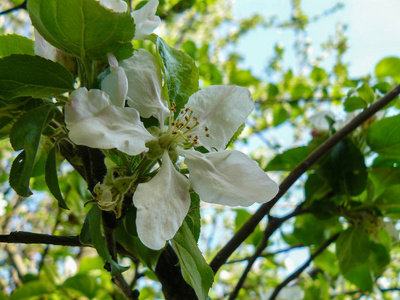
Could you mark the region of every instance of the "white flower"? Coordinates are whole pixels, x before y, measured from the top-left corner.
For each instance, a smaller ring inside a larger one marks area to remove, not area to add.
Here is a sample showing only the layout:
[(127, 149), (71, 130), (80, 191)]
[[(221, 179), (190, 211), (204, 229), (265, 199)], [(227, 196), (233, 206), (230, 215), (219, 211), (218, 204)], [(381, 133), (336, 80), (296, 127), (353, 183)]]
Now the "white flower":
[[(138, 10), (132, 12), (131, 15), (133, 17), (135, 25), (135, 33), (134, 40), (142, 40), (146, 38), (160, 25), (161, 21), (159, 17), (155, 15), (159, 1), (157, 0), (151, 0)], [(122, 0), (98, 0), (101, 5), (117, 13), (122, 13), (127, 11), (128, 7), (126, 2)]]
[(134, 19), (135, 25), (135, 35), (134, 40), (142, 40), (149, 36), (161, 23), (161, 19), (155, 15), (159, 1), (157, 0), (151, 0), (147, 3), (141, 8), (137, 10), (132, 12), (131, 14)]
[[(209, 86), (190, 96), (188, 102), (175, 118), (174, 107), (168, 108), (162, 93), (160, 68), (155, 58), (145, 50), (141, 50), (119, 66), (110, 58), (111, 72), (102, 83), (103, 91), (95, 90), (88, 91), (84, 88), (79, 89), (71, 94), (70, 100), (65, 110), (67, 127), (70, 131), (69, 136), (76, 143), (95, 148), (106, 149), (115, 148), (132, 156), (148, 150), (148, 155), (162, 158), (162, 165), (157, 174), (148, 182), (139, 184), (133, 198), (137, 211), (136, 225), (138, 234), (141, 240), (147, 247), (157, 250), (164, 247), (166, 241), (173, 238), (188, 212), (190, 205), (189, 187), (193, 188), (203, 201), (230, 206), (249, 206), (256, 202), (263, 203), (273, 198), (278, 191), (278, 187), (258, 165), (243, 153), (233, 150), (224, 150), (232, 136), (254, 108), (254, 101), (248, 88), (234, 86)], [(139, 118), (139, 114), (145, 117), (153, 116), (159, 120), (161, 126), (151, 134), (144, 128)], [(185, 163), (189, 170), (189, 179), (177, 171), (174, 164), (178, 155), (185, 157)], [(202, 145), (210, 152), (205, 154), (193, 150), (193, 147)], [(124, 107), (123, 95), (127, 95), (130, 107)], [(126, 79), (121, 75), (128, 74), (128, 88), (126, 93)], [(168, 126), (163, 125), (169, 113)]]
[(332, 112), (328, 111), (323, 111), (315, 113), (313, 116), (311, 116), (309, 120), (312, 125), (319, 134), (325, 134), (329, 131), (330, 127), (330, 122), (329, 124), (328, 118), (335, 120), (335, 116)]
[(126, 2), (122, 0), (97, 0), (101, 5), (108, 9), (113, 11), (117, 13), (122, 13), (127, 11), (128, 7)]

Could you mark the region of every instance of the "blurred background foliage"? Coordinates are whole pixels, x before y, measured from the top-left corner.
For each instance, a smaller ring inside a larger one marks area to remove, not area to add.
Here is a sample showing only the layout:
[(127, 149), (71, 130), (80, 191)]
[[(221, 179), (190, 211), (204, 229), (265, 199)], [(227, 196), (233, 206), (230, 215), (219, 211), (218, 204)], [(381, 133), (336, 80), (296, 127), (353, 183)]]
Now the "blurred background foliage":
[[(332, 1), (326, 4), (326, 10), (312, 15), (304, 14), (301, 0), (285, 0), (291, 4), (290, 18), (282, 19), (254, 14), (240, 20), (232, 16), (233, 0), (160, 0), (158, 15), (164, 20), (158, 32), (170, 45), (182, 50), (195, 60), (200, 72), (201, 86), (220, 84), (233, 84), (248, 87), (256, 100), (256, 108), (239, 138), (232, 146), (249, 154), (278, 182), (314, 149), (348, 121), (360, 109), (366, 108), (383, 94), (389, 91), (400, 78), (400, 58), (384, 58), (376, 67), (375, 73), (351, 79), (348, 69), (350, 62), (343, 59), (348, 47), (345, 24), (337, 24), (335, 34), (321, 44), (322, 53), (310, 57), (309, 25), (317, 23), (342, 8), (343, 4)], [(382, 148), (396, 147), (378, 139), (387, 136), (398, 121), (396, 117), (378, 121), (385, 115), (397, 115), (399, 104), (397, 98), (390, 107), (355, 131), (299, 180), (296, 184), (273, 209), (272, 215), (284, 216), (304, 201), (308, 213), (289, 219), (272, 237), (267, 248), (249, 274), (237, 299), (267, 299), (268, 295), (285, 277), (302, 264), (319, 246), (336, 233), (343, 232), (335, 244), (330, 246), (291, 284), (300, 287), (299, 297), (306, 299), (394, 299), (398, 297), (400, 256), (395, 225), (400, 215), (397, 206), (400, 190), (399, 150), (392, 148), (394, 155), (386, 155)], [(124, 299), (112, 283), (94, 249), (86, 248), (34, 245), (0, 244), (0, 299), (7, 299), (12, 291), (11, 299)], [(61, 189), (70, 210), (60, 210), (47, 191), (39, 159), (36, 177), (32, 180), (34, 197), (22, 198), (15, 194), (7, 182), (12, 160), (15, 156), (7, 139), (0, 141), (0, 226), (3, 234), (20, 230), (60, 235), (78, 235), (88, 210), (83, 205), (90, 196), (84, 181), (67, 163), (62, 164), (60, 176)], [(260, 61), (265, 67), (265, 76), (258, 77), (242, 64), (245, 53), (238, 53), (236, 46), (242, 37), (259, 27), (294, 32), (293, 46), (297, 66), (288, 66), (284, 60), (285, 48), (279, 43), (275, 44), (272, 56), (266, 61)], [(203, 225), (199, 245), (208, 262), (217, 252), (249, 217), (256, 207), (245, 209), (227, 209), (202, 203), (201, 213)], [(219, 271), (210, 294), (211, 299), (223, 299), (233, 290), (246, 265), (247, 260), (261, 240), (266, 223), (262, 222), (254, 232)], [(125, 273), (128, 281), (141, 292), (141, 299), (162, 298), (161, 287), (154, 274), (137, 260), (124, 259), (121, 265), (131, 265), (131, 269)], [(32, 38), (32, 30), (27, 12), (22, 9), (0, 16), (0, 34), (16, 33)], [(5, 134), (10, 123), (3, 120), (5, 116), (17, 119), (19, 109), (3, 111), (0, 101), (0, 133)], [(24, 2), (4, 0), (0, 3), (0, 12)], [(329, 115), (318, 122), (313, 117), (320, 112)], [(328, 67), (324, 62), (327, 57), (334, 58), (334, 63)], [(136, 46), (146, 46), (145, 42), (135, 41)], [(50, 151), (43, 144), (39, 151)], [(132, 9), (143, 3), (133, 2)]]

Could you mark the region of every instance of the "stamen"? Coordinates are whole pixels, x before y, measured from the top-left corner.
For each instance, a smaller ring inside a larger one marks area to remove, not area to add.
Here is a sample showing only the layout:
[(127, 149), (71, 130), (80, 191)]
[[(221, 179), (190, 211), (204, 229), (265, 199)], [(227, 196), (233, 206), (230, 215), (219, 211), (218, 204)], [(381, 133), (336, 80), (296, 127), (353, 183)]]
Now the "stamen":
[(176, 103), (174, 102), (172, 102), (172, 106), (175, 107), (176, 107)]
[(209, 130), (207, 126), (205, 126), (205, 131), (208, 131)]
[(210, 137), (210, 136), (207, 132), (206, 137)]

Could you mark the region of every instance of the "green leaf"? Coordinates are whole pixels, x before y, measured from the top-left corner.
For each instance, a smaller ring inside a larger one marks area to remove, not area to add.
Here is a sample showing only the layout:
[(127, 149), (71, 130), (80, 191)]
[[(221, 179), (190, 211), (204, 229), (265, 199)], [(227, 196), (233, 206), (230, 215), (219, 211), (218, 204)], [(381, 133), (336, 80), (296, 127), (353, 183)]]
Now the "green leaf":
[(328, 76), (325, 70), (321, 68), (315, 66), (310, 75), (310, 77), (315, 83), (319, 83), (325, 81), (328, 77)]
[(185, 219), (185, 220), (189, 227), (196, 241), (197, 242), (200, 236), (201, 227), (200, 212), (200, 199), (198, 195), (194, 192), (193, 191), (190, 195), (191, 199), (191, 205), (189, 209), (189, 211)]
[[(235, 226), (235, 232), (237, 232), (243, 225), (243, 224), (247, 222), (252, 215), (245, 209), (236, 209)], [(253, 232), (246, 239), (244, 242), (251, 245), (257, 246), (259, 242), (262, 237), (263, 233), (260, 228), (260, 225), (257, 225)]]
[(131, 253), (141, 261), (145, 265), (152, 270), (155, 270), (159, 257), (162, 253), (163, 249), (157, 251), (147, 248), (140, 240), (137, 236), (134, 236), (127, 232), (124, 226), (119, 226), (116, 230), (116, 238), (117, 242), (121, 244), (127, 251)]
[(385, 191), (389, 187), (393, 185), (399, 184), (400, 180), (400, 161), (395, 159), (388, 158), (384, 156), (378, 156), (374, 161), (373, 165), (369, 170), (369, 176), (375, 188), (375, 194), (378, 195)]
[(400, 79), (400, 58), (396, 57), (388, 57), (383, 59), (376, 65), (375, 69), (375, 73), (376, 77), (392, 77), (395, 81), (399, 81)]
[(66, 279), (64, 283), (62, 284), (62, 288), (66, 288), (71, 289), (77, 291), (81, 293), (89, 299), (94, 299), (96, 295), (99, 288), (98, 284), (96, 282), (96, 277), (91, 276), (87, 274), (78, 274), (74, 276)]
[(179, 258), (182, 275), (186, 282), (193, 287), (199, 300), (203, 300), (207, 298), (208, 292), (213, 282), (214, 273), (205, 260), (199, 249), (190, 229), (187, 223), (184, 221), (182, 225), (175, 236), (171, 241), (173, 247)]
[(59, 64), (38, 56), (22, 55), (11, 55), (0, 59), (0, 98), (9, 99), (24, 96), (29, 96), (39, 98), (56, 96), (63, 93), (73, 90), (73, 85), (74, 81), (71, 73)]
[(383, 119), (375, 122), (368, 128), (367, 137), (367, 142), (371, 149), (381, 155), (395, 159), (398, 159), (400, 156), (400, 115), (396, 115), (398, 116), (388, 117)]
[(359, 97), (367, 103), (371, 103), (375, 100), (375, 96), (373, 91), (369, 85), (367, 82), (363, 83), (361, 87), (357, 89), (357, 94), (358, 92)]
[(55, 47), (77, 57), (80, 57), (83, 61), (90, 60), (96, 60), (107, 61), (107, 53), (113, 53), (119, 60), (129, 58), (133, 53), (133, 47), (131, 43), (135, 33), (135, 29), (134, 20), (128, 12), (124, 13), (115, 13), (104, 7), (97, 0), (71, 0), (67, 1), (51, 0), (30, 0), (28, 3), (28, 10), (32, 23), (39, 33), (51, 44)]
[(137, 210), (135, 206), (131, 206), (127, 211), (123, 220), (123, 225), (127, 233), (128, 233), (133, 236), (137, 237), (138, 235), (136, 225), (136, 220)]
[(36, 281), (31, 281), (21, 286), (15, 290), (14, 291), (10, 296), (10, 300), (16, 300), (31, 299), (35, 297), (46, 297), (43, 295), (48, 295), (53, 293), (55, 289), (52, 285), (47, 282), (43, 281), (35, 280)]
[(356, 110), (358, 109), (362, 109), (367, 107), (367, 104), (362, 98), (358, 97), (347, 97), (344, 103), (344, 108), (347, 112), (351, 112)]
[(0, 57), (3, 57), (8, 56), (12, 54), (21, 54), (34, 55), (34, 41), (27, 38), (26, 37), (14, 34), (10, 34), (8, 35), (1, 35), (0, 38)]
[(212, 85), (221, 84), (222, 82), (222, 76), (220, 72), (217, 67), (213, 64), (209, 62), (205, 62), (199, 66), (199, 73), (202, 77), (208, 81), (208, 84)]
[(365, 263), (352, 269), (344, 275), (344, 277), (359, 288), (364, 291), (371, 292), (373, 292), (373, 286), (374, 282), (371, 270), (370, 271), (368, 267)]
[(268, 99), (271, 100), (275, 100), (276, 98), (279, 94), (279, 88), (275, 85), (271, 83), (269, 83), (267, 87), (267, 91)]
[(365, 230), (364, 226), (359, 225), (357, 226), (355, 225), (342, 232), (336, 242), (336, 251), (339, 262), (339, 266), (343, 273), (346, 273), (360, 265), (364, 263), (368, 258), (370, 251), (370, 246), (369, 237)]
[[(25, 149), (23, 157), (19, 155), (16, 159), (18, 166), (18, 170), (16, 164), (14, 168), (14, 162), (10, 178), (13, 178), (12, 183), (13, 183), (12, 188), (20, 195), (26, 197), (32, 194), (29, 188), (29, 183), (32, 172), (35, 159), (39, 145), (41, 134), (49, 122), (49, 115), (54, 106), (52, 104), (39, 107), (24, 114), (20, 118), (13, 126), (10, 135), (10, 141), (15, 151)], [(19, 181), (15, 176), (17, 169), (20, 174)]]
[(230, 76), (230, 82), (233, 84), (246, 87), (253, 85), (257, 85), (260, 81), (252, 75), (250, 70), (240, 70), (238, 71), (234, 71)]
[(347, 194), (355, 196), (361, 193), (365, 189), (367, 181), (367, 170), (364, 161), (364, 157), (356, 146), (352, 143), (350, 139), (345, 139), (335, 146), (331, 152), (327, 156), (325, 160), (317, 170), (318, 173), (328, 182), (332, 189), (338, 194)]
[(297, 165), (307, 157), (309, 153), (308, 153), (306, 145), (301, 147), (293, 148), (275, 156), (268, 164), (265, 170), (266, 171), (290, 171), (294, 169)]
[(90, 229), (89, 222), (90, 224), (89, 215), (90, 214), (86, 215), (85, 220), (80, 232), (79, 237), (80, 242), (85, 245), (93, 245), (93, 243), (90, 232)]
[(278, 103), (273, 105), (273, 126), (275, 127), (283, 123), (287, 120), (288, 114), (288, 112), (283, 105)]
[(326, 194), (330, 192), (331, 191), (329, 186), (323, 178), (316, 173), (312, 173), (314, 174), (310, 174), (305, 184), (305, 198), (306, 202), (311, 203), (315, 201), (313, 200), (318, 200), (326, 196)]
[(168, 94), (170, 102), (175, 102), (177, 111), (177, 115), (187, 102), (189, 96), (198, 91), (198, 84), (199, 76), (197, 68), (193, 60), (186, 54), (169, 46), (166, 42), (159, 37), (157, 37), (156, 43), (157, 49), (162, 60), (164, 67), (165, 74), (168, 91)]
[(111, 268), (111, 275), (116, 276), (125, 271), (129, 269), (129, 267), (124, 267), (117, 264), (112, 258), (107, 248), (106, 243), (101, 233), (101, 212), (100, 208), (95, 204), (88, 213), (89, 217), (89, 223), (90, 233), (94, 246), (101, 257), (110, 264)]
[(304, 245), (321, 245), (325, 241), (327, 236), (331, 236), (341, 230), (341, 226), (337, 219), (333, 219), (325, 220), (318, 219), (311, 214), (296, 217), (294, 225), (293, 235), (298, 242)]
[(378, 196), (378, 197), (374, 202), (374, 203), (381, 211), (385, 213), (385, 217), (386, 216), (398, 219), (400, 218), (400, 184), (396, 184), (398, 185), (393, 185), (386, 188), (384, 192)]
[(62, 195), (60, 189), (58, 182), (57, 168), (56, 159), (56, 153), (57, 145), (56, 145), (49, 151), (47, 159), (45, 169), (45, 180), (48, 187), (50, 191), (57, 200), (60, 208), (68, 209), (68, 208)]

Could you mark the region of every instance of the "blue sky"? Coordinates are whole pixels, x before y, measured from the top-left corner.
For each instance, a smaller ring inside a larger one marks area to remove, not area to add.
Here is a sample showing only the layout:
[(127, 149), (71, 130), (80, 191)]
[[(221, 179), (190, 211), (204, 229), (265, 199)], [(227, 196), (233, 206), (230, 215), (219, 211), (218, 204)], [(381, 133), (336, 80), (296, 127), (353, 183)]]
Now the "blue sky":
[[(336, 24), (341, 23), (348, 25), (347, 35), (349, 39), (349, 49), (345, 57), (345, 61), (350, 63), (350, 76), (359, 76), (373, 73), (374, 67), (379, 60), (387, 56), (400, 56), (400, 43), (397, 32), (400, 25), (400, 0), (352, 0), (350, 1), (341, 1), (345, 5), (343, 9), (309, 26), (309, 34), (313, 47), (313, 56), (320, 53), (320, 43), (326, 41), (329, 36), (334, 35)], [(285, 63), (291, 66), (295, 65), (292, 48), (294, 37), (293, 32), (281, 30), (257, 28), (242, 38), (238, 46), (238, 51), (244, 55), (245, 59), (243, 63), (243, 67), (251, 67), (256, 75), (261, 75), (268, 60), (271, 56), (274, 43), (281, 42), (286, 50)], [(256, 12), (266, 17), (277, 14), (279, 21), (287, 20), (290, 14), (291, 0), (235, 0), (234, 11), (234, 17), (238, 18), (248, 16)], [(303, 11), (310, 16), (320, 13), (335, 5), (338, 1), (329, 0), (301, 0)], [(328, 57), (327, 61), (332, 59)]]

